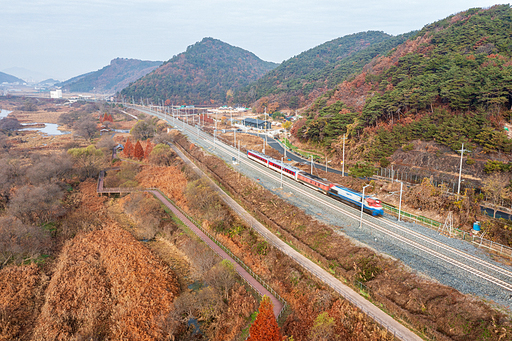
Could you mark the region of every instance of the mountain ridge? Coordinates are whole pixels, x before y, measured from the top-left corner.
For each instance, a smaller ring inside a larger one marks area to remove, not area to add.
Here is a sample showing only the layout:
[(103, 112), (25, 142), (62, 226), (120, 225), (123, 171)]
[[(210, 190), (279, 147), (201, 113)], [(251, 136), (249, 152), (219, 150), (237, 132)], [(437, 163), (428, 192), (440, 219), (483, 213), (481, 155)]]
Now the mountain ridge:
[(352, 34), (337, 38), (319, 45), (301, 53), (283, 62), (275, 69), (268, 73), (253, 84), (237, 93), (238, 100), (242, 102), (252, 102), (268, 96), (271, 102), (277, 102), (280, 108), (296, 109), (309, 103), (314, 98), (341, 82), (349, 75), (359, 70), (376, 55), (386, 53), (394, 47), (403, 42), (413, 33), (403, 34), (395, 37), (380, 31), (366, 31)]
[(98, 92), (111, 93), (113, 94), (121, 90), (132, 82), (144, 76), (155, 69), (163, 63), (159, 61), (145, 61), (136, 59), (120, 58), (115, 58), (106, 66), (101, 69), (80, 75), (56, 85), (72, 92), (90, 92), (94, 91)]
[(121, 91), (120, 95), (137, 100), (141, 98), (152, 98), (155, 102), (168, 100), (175, 103), (200, 104), (223, 103), (232, 100), (234, 91), (261, 77), (266, 72), (274, 68), (277, 64), (264, 61), (251, 52), (210, 37), (206, 37), (199, 42), (187, 47), (186, 51), (179, 54), (165, 62), (158, 68), (151, 73), (140, 79)]
[(24, 80), (9, 74), (2, 72), (0, 72), (0, 84), (5, 83), (3, 82), (10, 83), (15, 83), (17, 82), (22, 84), (26, 82)]

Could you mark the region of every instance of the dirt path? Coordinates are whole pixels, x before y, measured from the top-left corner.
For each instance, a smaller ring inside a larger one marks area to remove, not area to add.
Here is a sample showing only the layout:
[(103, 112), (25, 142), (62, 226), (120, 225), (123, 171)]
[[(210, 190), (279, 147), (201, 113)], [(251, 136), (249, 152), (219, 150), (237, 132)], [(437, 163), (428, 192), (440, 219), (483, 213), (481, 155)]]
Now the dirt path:
[(421, 341), (422, 339), (407, 328), (377, 307), (315, 263), (310, 260), (295, 250), (275, 235), (250, 214), (233, 199), (228, 195), (212, 180), (175, 146), (171, 144), (171, 148), (178, 154), (183, 161), (190, 165), (197, 174), (208, 179), (211, 185), (217, 192), (225, 203), (242, 219), (271, 244), (285, 254), (292, 258), (301, 266), (327, 285), (333, 289), (386, 329), (396, 337), (402, 340), (408, 340)]

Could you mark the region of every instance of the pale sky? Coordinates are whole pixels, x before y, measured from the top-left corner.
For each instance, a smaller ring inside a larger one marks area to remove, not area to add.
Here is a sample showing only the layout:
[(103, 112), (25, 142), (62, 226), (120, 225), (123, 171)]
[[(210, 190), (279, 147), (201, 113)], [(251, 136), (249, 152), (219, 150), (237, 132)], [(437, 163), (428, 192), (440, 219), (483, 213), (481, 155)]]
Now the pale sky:
[(371, 30), (382, 31), (394, 35), (420, 29), (425, 25), (472, 7), (488, 7), (497, 3), (489, 0), (258, 0), (43, 0), (0, 0), (0, 71), (15, 67), (29, 69), (62, 80), (100, 69), (116, 57), (166, 61), (205, 37), (212, 37), (252, 52), (263, 60), (280, 62), (327, 41), (349, 34)]

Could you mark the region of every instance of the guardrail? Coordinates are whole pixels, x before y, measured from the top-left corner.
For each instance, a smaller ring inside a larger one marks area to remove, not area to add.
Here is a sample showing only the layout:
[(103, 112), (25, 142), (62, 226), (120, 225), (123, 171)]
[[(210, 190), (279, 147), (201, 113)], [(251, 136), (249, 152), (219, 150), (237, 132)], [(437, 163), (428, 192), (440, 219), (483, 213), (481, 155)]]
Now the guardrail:
[[(401, 218), (407, 219), (414, 222), (433, 228), (439, 228), (443, 224), (439, 222), (432, 219), (417, 215), (401, 210), (400, 213)], [(382, 202), (383, 203), (381, 203), (385, 211), (386, 211), (392, 215), (397, 216), (398, 216), (399, 209), (389, 204), (386, 204)]]

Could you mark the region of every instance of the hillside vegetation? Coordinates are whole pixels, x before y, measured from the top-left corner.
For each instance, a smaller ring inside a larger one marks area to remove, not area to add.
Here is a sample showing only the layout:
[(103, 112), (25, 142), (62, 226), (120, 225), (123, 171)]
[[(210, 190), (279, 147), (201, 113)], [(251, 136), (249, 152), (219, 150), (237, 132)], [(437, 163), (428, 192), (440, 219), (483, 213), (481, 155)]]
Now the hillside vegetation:
[(368, 141), (360, 149), (360, 154), (373, 161), (389, 156), (403, 144), (416, 139), (432, 140), (456, 150), (464, 143), (467, 147), (484, 152), (511, 152), (512, 144), (503, 131), (503, 124), (510, 119), (512, 99), (512, 28), (510, 24), (512, 11), (509, 5), (500, 5), (487, 9), (473, 9), (454, 15), (425, 27), (418, 34), (396, 48), (388, 55), (375, 58), (363, 68), (362, 72), (341, 84), (318, 100), (309, 108), (304, 119), (293, 128), (296, 136), (303, 140), (330, 146), (344, 133)]
[(349, 75), (361, 71), (362, 67), (378, 55), (385, 54), (398, 45), (404, 42), (412, 33), (401, 35), (394, 37), (383, 32), (369, 31), (349, 35), (329, 41), (302, 53), (287, 60), (260, 79), (237, 93), (237, 99), (241, 102), (253, 102), (265, 96), (271, 97), (273, 101), (277, 101), (280, 107), (287, 107), (295, 109), (305, 105), (313, 98), (327, 89), (331, 89), (341, 82)]
[(144, 76), (155, 69), (163, 63), (159, 61), (144, 61), (133, 59), (117, 58), (112, 60), (110, 64), (97, 71), (78, 76), (57, 85), (72, 92), (90, 92), (95, 91), (99, 93), (115, 93), (123, 89), (131, 83)]
[(175, 104), (208, 104), (229, 102), (233, 100), (234, 91), (247, 85), (263, 76), (266, 72), (275, 68), (277, 64), (263, 61), (252, 53), (237, 47), (235, 47), (213, 38), (205, 38), (201, 41), (188, 47), (186, 51), (169, 60), (153, 72), (132, 84), (121, 92), (121, 95), (131, 99), (150, 98), (155, 102), (164, 101), (168, 99)]
[(20, 82), (18, 83), (23, 84), (25, 81), (21, 79), (11, 75), (1, 72), (0, 73), (0, 84), (4, 82), (11, 83)]

